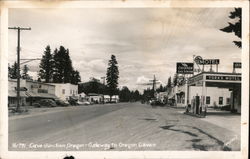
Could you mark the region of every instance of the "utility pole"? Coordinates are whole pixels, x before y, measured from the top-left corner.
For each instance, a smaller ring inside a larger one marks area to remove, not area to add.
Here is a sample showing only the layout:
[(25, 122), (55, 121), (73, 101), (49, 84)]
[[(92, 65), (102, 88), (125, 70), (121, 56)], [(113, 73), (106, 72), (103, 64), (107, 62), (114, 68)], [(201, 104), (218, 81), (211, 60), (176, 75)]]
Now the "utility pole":
[(158, 80), (156, 80), (155, 74), (153, 80), (150, 80), (150, 82), (152, 82), (153, 95), (155, 98), (155, 88), (157, 83), (159, 83)]
[(17, 30), (17, 34), (18, 32), (17, 37), (17, 91), (16, 89), (17, 93), (17, 103), (16, 112), (19, 112), (20, 110), (20, 31), (23, 30), (31, 30), (31, 28), (14, 27), (13, 27), (9, 27), (8, 29), (12, 29)]
[(105, 104), (105, 100), (104, 102), (105, 98), (104, 99), (105, 86), (105, 81), (106, 77), (105, 76), (100, 78), (103, 79), (103, 87), (104, 85), (103, 94), (103, 104)]

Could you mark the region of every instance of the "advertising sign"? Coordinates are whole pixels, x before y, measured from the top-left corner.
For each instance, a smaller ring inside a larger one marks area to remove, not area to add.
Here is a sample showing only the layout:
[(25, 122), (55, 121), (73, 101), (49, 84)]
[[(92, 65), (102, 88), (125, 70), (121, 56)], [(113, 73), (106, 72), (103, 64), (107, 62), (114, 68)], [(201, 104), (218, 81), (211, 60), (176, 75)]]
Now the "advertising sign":
[(193, 74), (193, 63), (182, 63), (178, 62), (176, 66), (176, 70), (178, 74)]
[(234, 62), (233, 64), (233, 68), (241, 68), (241, 62)]
[(219, 64), (219, 59), (202, 59), (202, 57), (200, 56), (196, 56), (194, 60), (197, 64), (202, 65), (214, 65), (217, 64), (215, 65)]
[(206, 80), (218, 80), (233, 81), (241, 81), (241, 77), (239, 76), (226, 76), (212, 75), (207, 75), (206, 78)]
[(212, 65), (219, 64), (219, 59), (204, 59), (202, 62), (203, 65)]

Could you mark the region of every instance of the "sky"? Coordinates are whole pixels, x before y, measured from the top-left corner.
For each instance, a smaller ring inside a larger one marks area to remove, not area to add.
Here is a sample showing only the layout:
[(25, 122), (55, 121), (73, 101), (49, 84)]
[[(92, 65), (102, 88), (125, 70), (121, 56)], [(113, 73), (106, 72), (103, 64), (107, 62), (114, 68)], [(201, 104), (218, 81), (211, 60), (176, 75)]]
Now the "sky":
[[(118, 63), (120, 75), (119, 82), (119, 87), (127, 86), (132, 90), (138, 89), (141, 90), (147, 88), (141, 83), (146, 83), (155, 76), (162, 84), (166, 84), (169, 76), (174, 76), (176, 69), (176, 62), (193, 62), (193, 55), (198, 55), (206, 59), (220, 59), (219, 72), (232, 72), (233, 62), (241, 62), (241, 50), (231, 42), (238, 39), (235, 35), (223, 32), (219, 30), (227, 25), (227, 21), (232, 21), (228, 17), (233, 8), (97, 8), (86, 8), (82, 9), (9, 9), (9, 26), (31, 27), (32, 31), (21, 31), (21, 58), (41, 58), (46, 45), (50, 45), (52, 50), (61, 46), (69, 49), (70, 54), (74, 68), (80, 72), (82, 82), (88, 81), (92, 77), (99, 79), (106, 75), (108, 61), (112, 54), (116, 56)], [(9, 30), (9, 63), (12, 64), (16, 59), (17, 32), (13, 30)], [(39, 60), (27, 63), (30, 69), (29, 73), (36, 80), (39, 67)]]

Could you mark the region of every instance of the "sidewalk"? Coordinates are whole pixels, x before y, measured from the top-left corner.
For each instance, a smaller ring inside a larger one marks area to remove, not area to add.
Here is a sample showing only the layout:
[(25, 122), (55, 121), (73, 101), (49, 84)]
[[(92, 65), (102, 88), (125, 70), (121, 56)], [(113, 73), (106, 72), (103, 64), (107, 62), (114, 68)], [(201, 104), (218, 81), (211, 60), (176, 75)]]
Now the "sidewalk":
[(239, 114), (235, 114), (228, 111), (224, 111), (211, 109), (208, 109), (207, 115), (206, 117), (201, 119), (202, 120), (216, 125), (227, 129), (234, 132), (239, 135), (240, 135), (241, 131), (241, 115)]

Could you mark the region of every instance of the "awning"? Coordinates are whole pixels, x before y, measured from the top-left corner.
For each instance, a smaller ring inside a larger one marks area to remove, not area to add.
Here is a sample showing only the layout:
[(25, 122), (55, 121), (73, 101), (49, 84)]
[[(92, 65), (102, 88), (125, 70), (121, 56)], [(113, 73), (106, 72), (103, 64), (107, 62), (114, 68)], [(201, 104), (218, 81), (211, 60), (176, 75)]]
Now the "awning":
[(38, 93), (33, 92), (29, 91), (30, 92), (26, 92), (27, 96), (30, 97), (40, 97)]
[(26, 92), (27, 96), (30, 97), (44, 98), (48, 98), (57, 99), (58, 97), (53, 94), (44, 93), (40, 93), (32, 92), (28, 91), (30, 92)]
[[(17, 92), (13, 90), (8, 90), (8, 97), (17, 97)], [(27, 96), (25, 91), (20, 91), (20, 97), (29, 97)]]

